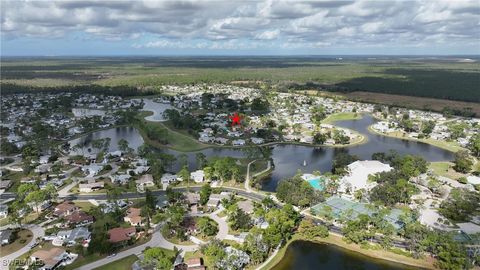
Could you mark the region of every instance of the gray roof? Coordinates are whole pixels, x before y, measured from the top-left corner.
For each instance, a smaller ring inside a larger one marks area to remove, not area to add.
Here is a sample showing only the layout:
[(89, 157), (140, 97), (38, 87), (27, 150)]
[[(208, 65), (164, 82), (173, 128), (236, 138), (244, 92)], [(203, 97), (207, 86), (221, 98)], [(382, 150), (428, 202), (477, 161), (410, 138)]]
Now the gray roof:
[(5, 240), (9, 240), (12, 234), (12, 231), (8, 229), (6, 230), (0, 231), (0, 242), (3, 242)]

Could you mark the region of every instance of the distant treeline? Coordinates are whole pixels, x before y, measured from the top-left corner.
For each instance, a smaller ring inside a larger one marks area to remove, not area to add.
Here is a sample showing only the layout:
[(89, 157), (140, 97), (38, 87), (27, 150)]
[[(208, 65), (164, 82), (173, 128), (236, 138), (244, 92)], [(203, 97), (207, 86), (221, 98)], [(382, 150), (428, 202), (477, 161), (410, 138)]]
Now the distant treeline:
[(457, 72), (445, 70), (424, 70), (416, 69), (412, 70), (402, 69), (388, 69), (383, 73), (402, 76), (404, 79), (380, 77), (365, 77), (355, 78), (336, 85), (347, 91), (363, 91), (414, 96), (428, 97), (451, 100), (458, 100), (472, 102), (480, 102), (480, 74), (477, 72)]
[(25, 93), (54, 93), (63, 92), (82, 93), (99, 94), (120, 96), (124, 97), (144, 95), (150, 95), (154, 94), (154, 90), (139, 90), (138, 88), (130, 86), (104, 86), (91, 84), (87, 85), (58, 86), (54, 87), (43, 87), (27, 86), (15, 84), (7, 83), (0, 84), (1, 94), (3, 95)]
[(410, 96), (428, 97), (432, 98), (473, 102), (480, 102), (480, 73), (476, 72), (463, 72), (444, 70), (424, 70), (416, 69), (412, 70), (402, 69), (389, 69), (383, 72), (384, 74), (397, 75), (393, 78), (368, 76), (355, 78), (342, 82), (334, 84), (327, 84), (310, 81), (303, 83), (291, 82), (286, 85), (286, 89), (298, 90), (313, 89), (337, 92), (348, 92), (361, 91)]

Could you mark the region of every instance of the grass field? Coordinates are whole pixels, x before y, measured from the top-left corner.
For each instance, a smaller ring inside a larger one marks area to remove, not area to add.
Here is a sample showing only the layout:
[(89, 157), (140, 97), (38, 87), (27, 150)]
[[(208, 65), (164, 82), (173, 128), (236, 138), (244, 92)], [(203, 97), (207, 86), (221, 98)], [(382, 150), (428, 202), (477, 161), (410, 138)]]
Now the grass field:
[[(138, 124), (135, 126), (139, 131), (143, 138), (145, 142), (153, 146), (158, 148), (162, 148), (167, 147), (177, 151), (186, 152), (196, 151), (210, 147), (209, 145), (202, 144), (195, 139), (188, 135), (183, 134), (168, 127), (160, 122), (153, 122), (145, 120), (144, 117), (148, 116), (152, 112), (141, 112), (137, 117), (141, 124)], [(153, 138), (148, 136), (147, 129), (150, 128), (155, 129), (158, 135)], [(169, 144), (163, 144), (159, 139), (165, 139)]]
[(134, 262), (138, 260), (138, 257), (134, 255), (130, 255), (130, 256), (123, 258), (119, 260), (114, 261), (101, 267), (95, 268), (95, 270), (129, 270), (133, 268), (131, 267)]
[(465, 175), (461, 173), (456, 172), (452, 167), (454, 164), (451, 162), (431, 162), (428, 168), (432, 170), (435, 174), (455, 180)]
[(332, 123), (338, 121), (353, 120), (362, 118), (360, 114), (353, 113), (347, 112), (343, 112), (345, 113), (338, 113), (330, 115), (321, 122), (324, 123)]

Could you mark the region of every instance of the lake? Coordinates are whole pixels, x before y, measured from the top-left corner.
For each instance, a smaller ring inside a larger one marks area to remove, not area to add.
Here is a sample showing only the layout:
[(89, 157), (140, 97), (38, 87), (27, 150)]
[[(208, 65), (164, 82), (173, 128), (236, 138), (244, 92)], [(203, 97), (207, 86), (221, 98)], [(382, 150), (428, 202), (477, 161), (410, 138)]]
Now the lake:
[(125, 139), (129, 142), (129, 146), (135, 150), (144, 143), (144, 141), (140, 134), (138, 130), (132, 127), (117, 127), (114, 128), (93, 132), (79, 138), (69, 141), (71, 147), (72, 147), (78, 144), (82, 145), (84, 147), (75, 151), (71, 151), (71, 154), (82, 154), (91, 152), (95, 154), (99, 150), (92, 148), (91, 141), (104, 138), (109, 138), (111, 139), (108, 151), (112, 152), (118, 150), (118, 143), (121, 139)]
[(162, 103), (156, 102), (150, 99), (143, 99), (144, 103), (143, 111), (149, 111), (153, 112), (153, 114), (149, 116), (145, 117), (146, 120), (156, 122), (166, 121), (167, 119), (163, 116), (163, 112), (168, 109), (173, 109), (174, 107), (167, 103)]
[[(270, 177), (263, 181), (262, 185), (262, 189), (268, 191), (275, 191), (279, 181), (287, 177), (290, 177), (296, 174), (297, 170), (301, 170), (304, 173), (310, 173), (317, 170), (323, 173), (331, 170), (333, 157), (338, 152), (345, 152), (359, 156), (360, 159), (371, 159), (372, 154), (376, 152), (386, 152), (390, 150), (394, 150), (401, 154), (409, 154), (420, 155), (429, 161), (444, 161), (453, 159), (453, 153), (443, 149), (420, 142), (398, 139), (371, 133), (368, 130), (368, 126), (375, 123), (376, 119), (366, 114), (362, 119), (336, 122), (335, 125), (355, 130), (367, 136), (368, 141), (365, 143), (349, 147), (340, 148), (336, 147), (317, 147), (288, 144), (279, 144), (273, 147), (272, 155), (273, 163), (275, 167)], [(143, 142), (139, 132), (133, 128), (118, 128), (100, 131), (92, 133), (81, 139), (86, 143), (97, 138), (107, 137), (111, 137), (110, 151), (118, 150), (117, 141), (122, 138), (127, 140), (132, 148), (137, 149)], [(158, 150), (163, 152), (175, 155), (186, 154), (188, 158), (189, 170), (196, 170), (196, 164), (195, 155), (200, 152), (204, 153), (207, 157), (220, 156), (228, 156), (239, 158), (246, 156), (243, 150), (238, 148), (221, 148), (213, 147), (198, 151), (186, 153), (184, 153), (168, 149)], [(170, 169), (175, 172), (180, 169), (180, 165), (176, 164)], [(306, 166), (303, 166), (304, 160), (306, 161)]]
[(379, 259), (377, 259), (330, 244), (307, 242), (309, 241), (294, 241), (289, 246), (282, 260), (275, 266), (271, 269), (278, 270), (310, 270), (314, 269), (323, 270), (321, 269), (329, 270), (333, 269), (338, 270), (415, 270), (422, 268), (418, 268), (401, 264)]

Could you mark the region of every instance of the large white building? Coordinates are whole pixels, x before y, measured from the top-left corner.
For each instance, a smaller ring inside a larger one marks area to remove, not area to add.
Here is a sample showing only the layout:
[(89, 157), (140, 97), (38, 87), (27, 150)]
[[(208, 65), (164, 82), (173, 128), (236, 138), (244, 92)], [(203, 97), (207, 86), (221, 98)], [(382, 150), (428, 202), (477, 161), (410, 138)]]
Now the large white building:
[(364, 161), (356, 161), (352, 163), (347, 166), (348, 170), (348, 174), (341, 179), (339, 187), (338, 192), (343, 194), (347, 196), (352, 196), (356, 190), (362, 189), (369, 190), (374, 187), (377, 183), (368, 181), (368, 176), (371, 175), (382, 172), (387, 172), (393, 169), (390, 165), (382, 163), (378, 161), (372, 160), (366, 160)]

